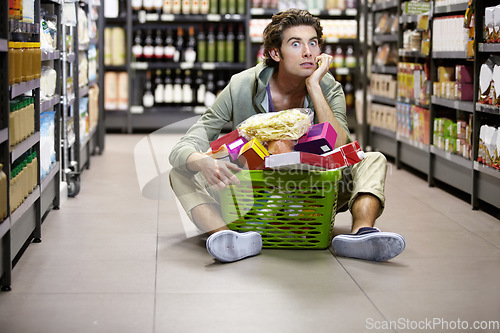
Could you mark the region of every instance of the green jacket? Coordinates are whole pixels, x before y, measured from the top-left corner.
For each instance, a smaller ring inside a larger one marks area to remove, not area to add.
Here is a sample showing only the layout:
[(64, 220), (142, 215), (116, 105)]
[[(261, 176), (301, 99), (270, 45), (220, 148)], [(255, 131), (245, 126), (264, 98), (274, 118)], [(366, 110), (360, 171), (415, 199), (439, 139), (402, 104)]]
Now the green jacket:
[[(206, 152), (209, 148), (209, 143), (218, 138), (222, 129), (227, 123), (232, 121), (233, 130), (242, 122), (255, 114), (268, 112), (267, 105), (268, 101), (266, 88), (273, 73), (274, 69), (261, 63), (255, 66), (232, 76), (230, 81), (217, 98), (214, 103), (188, 131), (173, 148), (170, 154), (169, 159), (173, 167), (177, 167), (188, 172), (186, 165), (187, 158), (194, 152)], [(327, 73), (321, 81), (323, 93), (340, 125), (349, 134), (347, 123), (345, 97), (340, 83), (335, 80), (331, 74)], [(310, 96), (307, 94), (307, 107), (314, 109)]]

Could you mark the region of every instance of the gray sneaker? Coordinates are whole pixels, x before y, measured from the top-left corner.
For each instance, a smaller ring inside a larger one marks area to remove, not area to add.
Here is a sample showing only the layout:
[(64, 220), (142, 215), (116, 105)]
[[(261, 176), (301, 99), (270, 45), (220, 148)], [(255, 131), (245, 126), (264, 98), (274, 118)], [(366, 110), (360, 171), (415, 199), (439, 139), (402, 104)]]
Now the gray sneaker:
[(262, 249), (262, 239), (259, 233), (252, 231), (240, 233), (230, 230), (221, 230), (209, 236), (206, 242), (207, 251), (216, 259), (222, 262), (232, 262), (236, 261), (259, 254)]
[(334, 253), (339, 256), (355, 258), (373, 261), (387, 261), (399, 255), (405, 249), (405, 239), (400, 234), (389, 232), (382, 232), (377, 228), (364, 227), (359, 229), (359, 231), (355, 234), (349, 234), (339, 235), (333, 238), (332, 245)]

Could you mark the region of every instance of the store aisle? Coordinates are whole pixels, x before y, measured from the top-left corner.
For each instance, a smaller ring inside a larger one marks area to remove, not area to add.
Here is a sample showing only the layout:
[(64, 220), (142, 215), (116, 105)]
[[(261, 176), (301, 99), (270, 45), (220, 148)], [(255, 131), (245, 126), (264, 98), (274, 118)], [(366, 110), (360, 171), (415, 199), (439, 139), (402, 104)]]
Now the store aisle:
[[(390, 167), (387, 179), (387, 207), (377, 226), (383, 230), (399, 232), (405, 236), (408, 246), (403, 254), (387, 263), (374, 263), (335, 257), (327, 250), (319, 251), (265, 250), (259, 256), (231, 264), (218, 264), (207, 254), (200, 236), (187, 238), (175, 202), (171, 199), (157, 201), (144, 198), (140, 193), (134, 165), (134, 147), (144, 135), (107, 135), (104, 155), (92, 157), (90, 169), (83, 172), (81, 194), (64, 202), (60, 210), (51, 212), (43, 224), (42, 244), (31, 244), (13, 271), (12, 292), (0, 293), (0, 331), (8, 333), (171, 332), (361, 332), (418, 331), (418, 327), (438, 331), (457, 331), (465, 325), (500, 325), (500, 289), (497, 284), (500, 273), (500, 221), (481, 211), (472, 211), (469, 204), (437, 188), (429, 188), (423, 180), (405, 171)], [(350, 226), (350, 216), (345, 212), (337, 217), (335, 232), (346, 232)], [(180, 137), (174, 134), (169, 140), (174, 141)]]

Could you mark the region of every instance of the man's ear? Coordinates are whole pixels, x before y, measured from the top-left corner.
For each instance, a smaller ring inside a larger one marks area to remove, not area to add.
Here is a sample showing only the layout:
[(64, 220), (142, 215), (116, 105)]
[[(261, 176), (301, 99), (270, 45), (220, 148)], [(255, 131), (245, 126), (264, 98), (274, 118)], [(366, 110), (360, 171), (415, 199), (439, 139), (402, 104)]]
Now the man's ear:
[(269, 54), (272, 59), (277, 62), (280, 62), (281, 59), (279, 50), (276, 48), (272, 48), (269, 52)]

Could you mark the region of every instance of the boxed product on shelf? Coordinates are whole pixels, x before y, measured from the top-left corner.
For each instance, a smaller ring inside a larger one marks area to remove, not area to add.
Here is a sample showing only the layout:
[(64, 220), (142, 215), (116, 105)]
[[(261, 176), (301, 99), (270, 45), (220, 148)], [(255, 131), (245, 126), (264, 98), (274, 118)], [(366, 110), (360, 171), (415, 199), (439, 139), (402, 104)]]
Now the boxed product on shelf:
[(460, 155), (468, 159), (471, 159), (472, 145), (471, 138), (472, 128), (471, 124), (472, 118), (471, 114), (469, 121), (469, 123), (463, 120), (454, 121), (447, 118), (436, 117), (434, 120), (433, 143), (434, 146), (447, 152)]
[(404, 103), (397, 103), (396, 109), (397, 115), (397, 133), (399, 136), (407, 138), (426, 145), (430, 143), (429, 137), (430, 125), (430, 111), (427, 109)]
[(128, 76), (127, 72), (117, 72), (107, 71), (104, 76), (104, 108), (107, 110), (127, 110), (128, 106)]
[(396, 117), (396, 108), (391, 106), (381, 105), (382, 104), (371, 103), (370, 108), (370, 125), (382, 128), (387, 129), (394, 132), (396, 131), (397, 124)]
[(370, 90), (373, 95), (375, 95), (389, 98), (394, 99), (396, 98), (396, 92), (397, 82), (392, 75), (384, 74), (372, 74), (370, 82)]
[(467, 51), (469, 39), (469, 29), (464, 27), (464, 15), (453, 15), (455, 16), (437, 17), (433, 18), (433, 29), (432, 48), (433, 52), (448, 51)]
[(484, 32), (484, 40), (488, 43), (500, 43), (500, 5), (492, 7), (485, 7), (484, 28), (483, 26)]
[(89, 80), (88, 73), (88, 64), (87, 53), (82, 51), (83, 52), (79, 52), (79, 73), (78, 82), (80, 87), (88, 85)]
[(40, 114), (40, 167), (41, 179), (44, 179), (46, 175), (50, 172), (52, 166), (55, 161), (56, 156), (55, 147), (55, 111), (45, 111)]
[(89, 103), (89, 129), (91, 130), (95, 128), (97, 126), (99, 117), (99, 106), (98, 102), (99, 94), (99, 85), (95, 85), (90, 88), (88, 93)]
[(126, 63), (126, 36), (124, 28), (120, 27), (106, 27), (104, 30), (104, 64), (107, 66), (124, 66)]
[(479, 140), (478, 161), (489, 166), (500, 170), (500, 158), (499, 154), (500, 144), (500, 136), (498, 132), (498, 128), (486, 125), (482, 125), (480, 129)]
[(88, 24), (87, 14), (85, 12), (82, 8), (78, 7), (78, 39), (80, 44), (87, 44), (89, 43)]
[(43, 100), (49, 99), (50, 97), (54, 95), (56, 87), (57, 79), (57, 74), (56, 70), (49, 66), (43, 66), (42, 70), (40, 82), (40, 99)]
[(397, 89), (399, 97), (413, 99), (418, 103), (422, 105), (428, 105), (430, 101), (430, 92), (431, 86), (429, 68), (427, 64), (400, 62), (398, 64)]

